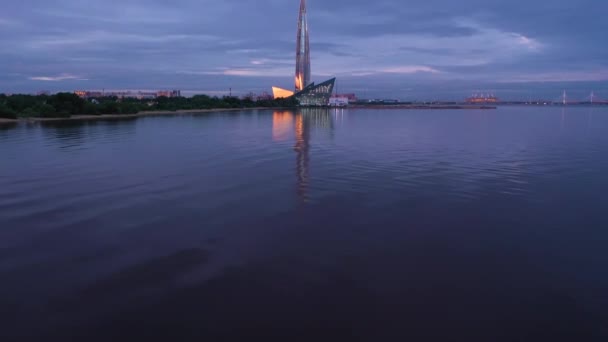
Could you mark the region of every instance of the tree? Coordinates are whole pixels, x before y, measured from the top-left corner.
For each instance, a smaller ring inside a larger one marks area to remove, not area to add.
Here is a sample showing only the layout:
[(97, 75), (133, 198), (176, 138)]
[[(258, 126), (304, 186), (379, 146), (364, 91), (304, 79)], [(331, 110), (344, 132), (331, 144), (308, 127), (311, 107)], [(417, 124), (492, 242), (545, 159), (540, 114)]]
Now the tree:
[(122, 102), (124, 103), (120, 103), (119, 109), (119, 113), (122, 114), (135, 114), (139, 112), (140, 108), (138, 104), (134, 102)]
[(49, 104), (54, 107), (57, 113), (68, 113), (68, 115), (82, 114), (84, 109), (85, 104), (85, 100), (72, 93), (59, 93), (54, 95), (49, 98), (48, 103)]
[[(46, 118), (60, 117), (64, 117), (67, 115), (64, 113), (59, 114), (54, 107), (48, 104), (42, 104), (40, 105), (33, 110), (38, 113), (38, 116)], [(67, 116), (69, 117), (69, 113)]]
[(41, 103), (41, 98), (36, 96), (26, 95), (13, 95), (6, 98), (6, 106), (15, 111), (20, 113), (29, 108), (35, 107), (37, 104)]
[(117, 102), (108, 101), (102, 102), (99, 107), (99, 112), (103, 114), (115, 114), (119, 113), (119, 106)]
[(17, 112), (3, 104), (0, 104), (0, 118), (16, 119), (17, 117)]
[(83, 108), (83, 114), (93, 115), (97, 115), (101, 113), (99, 111), (99, 107), (97, 104), (90, 102), (87, 101), (84, 105)]

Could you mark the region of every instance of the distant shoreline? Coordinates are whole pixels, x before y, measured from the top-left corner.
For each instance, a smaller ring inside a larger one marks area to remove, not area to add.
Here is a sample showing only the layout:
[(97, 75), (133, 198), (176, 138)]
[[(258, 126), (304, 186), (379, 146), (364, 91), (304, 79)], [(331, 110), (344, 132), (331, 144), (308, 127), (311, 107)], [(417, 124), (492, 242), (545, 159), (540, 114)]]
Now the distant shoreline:
[[(152, 116), (173, 116), (208, 113), (219, 112), (228, 112), (258, 110), (278, 110), (295, 109), (293, 108), (267, 107), (254, 107), (252, 108), (229, 108), (207, 109), (175, 110), (177, 111), (145, 111), (134, 114), (112, 114), (90, 115), (74, 115), (64, 118), (46, 118), (36, 117), (12, 119), (0, 118), (0, 124), (13, 124), (21, 122), (48, 122), (71, 121), (92, 121), (118, 119), (128, 119)], [(412, 110), (416, 109), (427, 110), (431, 109), (470, 110), (490, 110), (498, 108), (494, 106), (460, 105), (383, 105), (365, 104), (363, 105), (353, 105), (346, 107), (332, 107), (327, 109), (333, 109), (337, 108), (342, 109), (407, 109)]]
[(427, 110), (439, 109), (450, 110), (492, 110), (497, 109), (497, 106), (483, 105), (431, 105), (409, 104), (396, 104), (392, 105), (388, 104), (356, 104), (342, 108), (355, 109), (403, 109), (412, 110), (416, 109)]

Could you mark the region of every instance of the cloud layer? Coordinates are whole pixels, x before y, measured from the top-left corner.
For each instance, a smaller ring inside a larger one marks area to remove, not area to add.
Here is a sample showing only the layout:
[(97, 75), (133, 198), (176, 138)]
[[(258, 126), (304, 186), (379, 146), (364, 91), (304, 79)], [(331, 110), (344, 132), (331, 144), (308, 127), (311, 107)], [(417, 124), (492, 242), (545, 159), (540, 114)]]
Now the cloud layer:
[[(313, 78), (317, 80), (329, 76), (338, 76), (342, 89), (376, 96), (384, 95), (402, 98), (462, 97), (475, 90), (503, 91), (503, 97), (530, 96), (550, 96), (564, 85), (582, 93), (592, 88), (608, 97), (608, 48), (601, 42), (608, 25), (602, 14), (608, 7), (608, 3), (589, 0), (559, 3), (546, 0), (533, 1), (429, 0), (378, 0), (373, 2), (358, 0), (309, 0), (309, 22), (311, 29)], [(12, 3), (0, 13), (0, 38), (4, 47), (0, 52), (0, 92), (50, 90), (152, 88), (178, 88), (195, 92), (220, 92), (231, 87), (241, 92), (269, 90), (272, 84), (291, 89), (295, 43), (294, 39), (298, 0), (185, 0), (177, 1), (155, 0), (89, 0), (24, 0)]]

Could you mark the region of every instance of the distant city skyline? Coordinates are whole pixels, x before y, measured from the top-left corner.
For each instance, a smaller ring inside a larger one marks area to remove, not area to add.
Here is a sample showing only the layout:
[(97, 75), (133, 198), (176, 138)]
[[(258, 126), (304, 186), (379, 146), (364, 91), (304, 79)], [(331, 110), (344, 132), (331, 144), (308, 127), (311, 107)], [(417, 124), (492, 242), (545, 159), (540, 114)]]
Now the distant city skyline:
[[(337, 76), (340, 91), (357, 93), (361, 97), (389, 97), (407, 100), (460, 99), (475, 92), (493, 92), (502, 99), (558, 98), (565, 88), (573, 98), (585, 98), (593, 91), (599, 97), (608, 98), (608, 48), (603, 45), (603, 35), (608, 26), (602, 15), (608, 4), (587, 0), (564, 3), (519, 0), (492, 2), (477, 0), (412, 0), (405, 3), (398, 0), (379, 0), (372, 3), (359, 0), (308, 0), (308, 20), (312, 28), (312, 79), (322, 79)], [(301, 1), (260, 0), (248, 2), (229, 0), (219, 2), (186, 0), (175, 4), (160, 0), (119, 2), (114, 0), (58, 1), (25, 0), (5, 6), (0, 14), (0, 35), (3, 45), (0, 55), (0, 92), (72, 91), (78, 89), (183, 89), (185, 94), (197, 93), (221, 94), (231, 88), (237, 93), (270, 91), (271, 84), (293, 89), (293, 54), (295, 13)]]

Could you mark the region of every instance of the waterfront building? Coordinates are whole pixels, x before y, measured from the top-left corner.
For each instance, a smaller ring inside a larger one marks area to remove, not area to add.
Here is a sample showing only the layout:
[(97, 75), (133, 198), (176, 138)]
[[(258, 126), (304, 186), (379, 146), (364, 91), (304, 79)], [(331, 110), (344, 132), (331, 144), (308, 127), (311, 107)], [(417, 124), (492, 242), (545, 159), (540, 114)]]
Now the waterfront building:
[(317, 85), (313, 83), (308, 86), (298, 93), (295, 96), (301, 106), (328, 106), (335, 84), (335, 78), (333, 78)]
[(316, 86), (311, 80), (311, 69), (310, 50), (309, 33), (308, 29), (306, 0), (300, 0), (300, 5), (298, 19), (296, 42), (296, 57), (295, 80), (295, 92), (277, 87), (272, 88), (275, 99), (294, 96), (300, 105), (305, 106), (328, 106), (329, 102), (335, 83), (335, 77)]
[(307, 17), (306, 0), (301, 0), (298, 19), (298, 25), (296, 41), (297, 46), (296, 55), (295, 91), (296, 92), (302, 91), (305, 88), (311, 83), (311, 73), (310, 54), (309, 35)]
[(295, 92), (277, 87), (272, 87), (273, 94), (275, 99), (283, 98), (287, 98), (293, 96)]
[(329, 100), (329, 106), (332, 107), (345, 107), (349, 105), (349, 99), (346, 97), (342, 97), (332, 96)]
[(347, 98), (349, 102), (350, 103), (359, 101), (358, 100), (356, 94), (352, 93), (348, 93), (346, 94), (336, 94), (335, 97), (343, 98)]
[(474, 94), (474, 95), (465, 99), (465, 102), (471, 104), (481, 104), (494, 103), (498, 103), (499, 99), (495, 96), (492, 94)]

